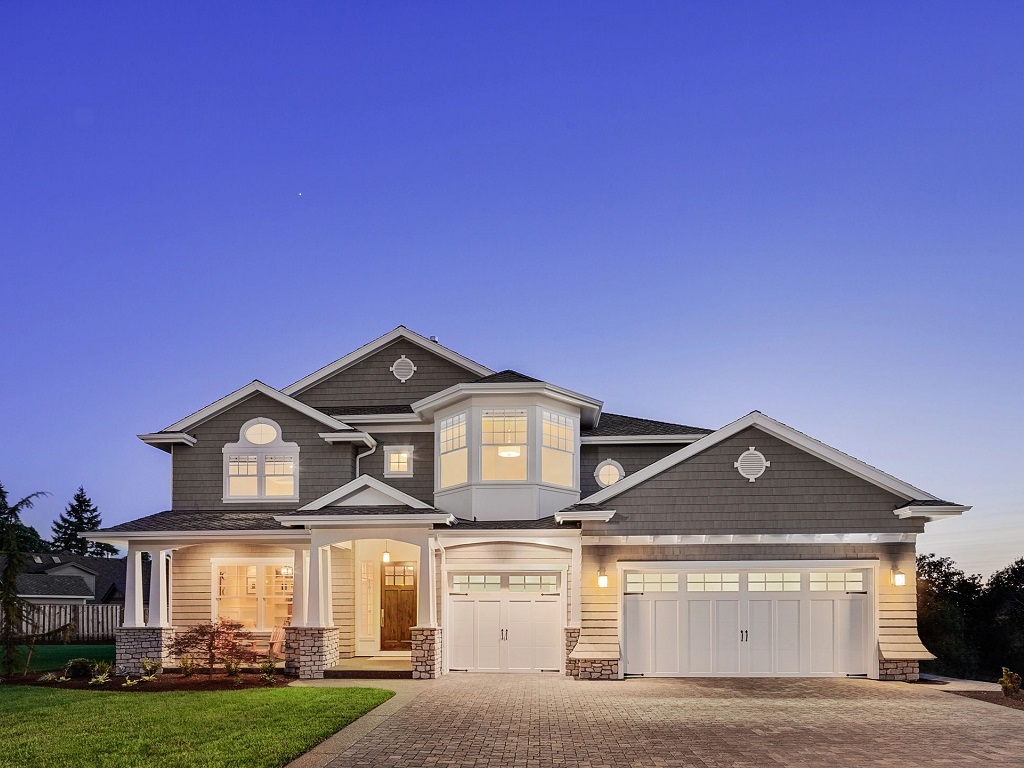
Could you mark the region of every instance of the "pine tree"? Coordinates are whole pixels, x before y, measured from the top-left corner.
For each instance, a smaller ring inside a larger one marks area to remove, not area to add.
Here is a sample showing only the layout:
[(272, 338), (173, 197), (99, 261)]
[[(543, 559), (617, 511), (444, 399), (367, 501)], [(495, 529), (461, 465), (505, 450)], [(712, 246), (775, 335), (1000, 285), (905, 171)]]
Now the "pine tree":
[(12, 505), (8, 504), (6, 491), (0, 482), (0, 552), (2, 563), (0, 574), (0, 674), (11, 675), (19, 654), (19, 646), (22, 641), (22, 623), (25, 609), (28, 604), (17, 595), (16, 581), (24, 562), (23, 551), (19, 548), (18, 531), (22, 526), (20, 518), (21, 511), (32, 507), (34, 499), (46, 494), (42, 492), (33, 493)]
[(117, 550), (109, 545), (94, 545), (77, 534), (97, 530), (101, 523), (100, 513), (91, 500), (86, 494), (83, 487), (79, 487), (67, 509), (52, 526), (53, 535), (52, 544), (55, 550), (81, 555), (93, 554), (106, 555), (110, 551), (115, 554)]

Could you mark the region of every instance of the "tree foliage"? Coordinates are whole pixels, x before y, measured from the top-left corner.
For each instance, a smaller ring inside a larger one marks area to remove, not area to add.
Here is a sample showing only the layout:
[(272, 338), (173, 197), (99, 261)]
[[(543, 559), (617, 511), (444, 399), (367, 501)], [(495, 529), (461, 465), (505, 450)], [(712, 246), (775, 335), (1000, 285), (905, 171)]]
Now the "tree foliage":
[(21, 548), (18, 535), (22, 525), (20, 517), (22, 511), (32, 507), (35, 499), (46, 494), (42, 492), (32, 493), (13, 504), (9, 504), (6, 490), (0, 482), (0, 546), (3, 556), (3, 567), (0, 573), (0, 674), (9, 675), (14, 672), (19, 655), (19, 647), (23, 639), (23, 621), (28, 603), (19, 597), (17, 591), (17, 577), (23, 567), (25, 550)]
[(199, 624), (177, 633), (168, 646), (168, 651), (171, 656), (179, 658), (185, 656), (205, 658), (207, 667), (207, 672), (212, 678), (215, 665), (227, 662), (241, 663), (254, 661), (256, 655), (252, 650), (252, 634), (244, 629), (241, 623), (219, 617), (216, 622)]
[(117, 549), (111, 545), (87, 541), (78, 534), (97, 530), (101, 524), (101, 517), (98, 509), (80, 486), (67, 508), (52, 525), (53, 545), (56, 550), (81, 555), (112, 556), (117, 554)]

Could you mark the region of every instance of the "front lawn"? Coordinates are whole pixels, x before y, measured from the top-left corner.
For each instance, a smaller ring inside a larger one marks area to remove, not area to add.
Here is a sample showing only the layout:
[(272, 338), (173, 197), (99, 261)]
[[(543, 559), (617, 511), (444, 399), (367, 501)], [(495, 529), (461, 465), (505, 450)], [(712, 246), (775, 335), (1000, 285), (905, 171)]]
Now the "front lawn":
[[(69, 660), (75, 658), (85, 658), (96, 661), (105, 660), (113, 664), (115, 659), (115, 645), (37, 645), (32, 655), (30, 671), (39, 672), (63, 669)], [(19, 673), (23, 668), (23, 656), (22, 661), (18, 666)], [(22, 647), (21, 652), (26, 653), (28, 648)]]
[(116, 692), (61, 690), (23, 686), (0, 685), (0, 711), (3, 723), (3, 746), (0, 750), (0, 768), (131, 768), (155, 764), (165, 768), (270, 768), (283, 765), (395, 694), (390, 691), (371, 688), (321, 688), (307, 687), (208, 692), (176, 692), (129, 696)]

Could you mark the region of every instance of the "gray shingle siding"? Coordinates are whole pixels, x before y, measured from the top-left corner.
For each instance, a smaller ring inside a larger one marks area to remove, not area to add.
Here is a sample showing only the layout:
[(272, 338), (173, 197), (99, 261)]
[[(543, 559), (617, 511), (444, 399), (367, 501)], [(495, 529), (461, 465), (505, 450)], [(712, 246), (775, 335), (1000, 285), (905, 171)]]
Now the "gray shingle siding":
[(580, 457), (580, 474), (581, 498), (585, 498), (601, 489), (595, 478), (594, 473), (598, 464), (609, 459), (617, 461), (623, 468), (627, 477), (661, 458), (682, 448), (684, 444), (672, 445), (604, 445), (586, 444), (581, 446)]
[[(459, 383), (476, 381), (478, 376), (427, 350), (404, 339), (400, 339), (294, 397), (300, 401), (330, 413), (343, 413), (346, 406), (364, 406), (398, 404), (409, 404)], [(416, 365), (416, 373), (404, 383), (398, 381), (390, 370), (391, 365), (403, 354)]]
[(239, 503), (223, 503), (223, 446), (239, 441), (239, 430), (246, 421), (259, 417), (271, 418), (281, 426), (283, 440), (299, 444), (299, 484), (300, 502), (258, 503), (259, 510), (292, 509), (314, 500), (353, 479), (355, 449), (348, 443), (329, 445), (318, 433), (331, 430), (317, 421), (262, 394), (256, 394), (188, 432), (198, 440), (193, 447), (176, 446), (173, 455), (172, 510), (239, 510)]
[[(376, 452), (360, 460), (360, 473), (369, 475), (397, 489), (429, 504), (434, 504), (434, 436), (432, 432), (396, 433), (385, 433), (375, 434), (370, 432), (379, 443)], [(385, 447), (391, 445), (413, 445), (413, 477), (384, 477)]]
[[(584, 523), (584, 533), (612, 535), (877, 532), (906, 533), (922, 532), (924, 523), (919, 519), (900, 520), (892, 511), (905, 500), (755, 428), (750, 428), (625, 492), (605, 502), (618, 512), (609, 523)], [(772, 463), (769, 469), (753, 483), (740, 476), (732, 463), (752, 445)]]

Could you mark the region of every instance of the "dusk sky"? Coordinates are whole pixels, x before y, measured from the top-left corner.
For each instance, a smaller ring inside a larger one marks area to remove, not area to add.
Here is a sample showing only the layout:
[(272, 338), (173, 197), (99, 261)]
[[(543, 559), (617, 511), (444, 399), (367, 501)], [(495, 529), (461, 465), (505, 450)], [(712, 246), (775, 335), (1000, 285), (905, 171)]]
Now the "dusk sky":
[(609, 411), (715, 428), (757, 409), (938, 496), (975, 507), (961, 519), (932, 524), (917, 549), (953, 557), (968, 571), (987, 573), (1024, 555), (1024, 5), (1017, 3), (585, 3), (1, 3), (0, 11), (0, 256), (3, 260), (0, 479), (14, 499), (39, 489), (52, 493), (24, 518), (44, 535), (81, 483), (111, 524), (169, 508), (169, 457), (134, 437), (166, 426), (255, 378), (284, 386), (402, 323), (496, 370), (510, 367), (601, 399)]

